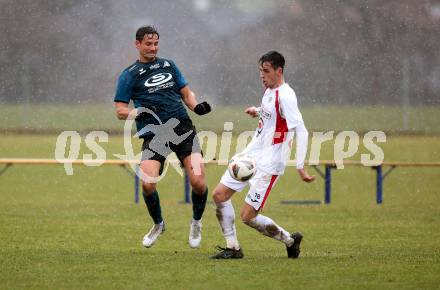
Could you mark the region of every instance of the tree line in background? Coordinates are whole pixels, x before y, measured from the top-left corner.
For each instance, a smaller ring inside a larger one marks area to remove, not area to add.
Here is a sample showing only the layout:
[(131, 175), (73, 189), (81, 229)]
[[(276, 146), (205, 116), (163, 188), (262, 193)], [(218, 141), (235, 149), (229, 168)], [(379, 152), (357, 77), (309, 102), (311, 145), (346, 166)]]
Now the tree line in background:
[[(440, 2), (432, 0), (415, 1), (407, 0), (347, 0), (333, 1), (317, 0), (275, 1), (269, 5), (261, 0), (247, 6), (245, 0), (207, 1), (203, 9), (184, 0), (156, 3), (138, 0), (127, 3), (100, 0), (92, 1), (22, 1), (3, 0), (0, 22), (4, 28), (0, 33), (2, 47), (0, 51), (1, 67), (0, 101), (13, 102), (74, 102), (111, 100), (117, 76), (121, 70), (132, 62), (136, 56), (132, 42), (135, 28), (145, 22), (154, 22), (161, 33), (161, 48), (164, 56), (175, 59), (196, 90), (219, 104), (252, 103), (262, 92), (258, 77), (257, 59), (262, 53), (272, 49), (280, 50), (287, 58), (286, 79), (301, 97), (301, 102), (311, 104), (359, 104), (440, 105)], [(136, 11), (146, 11), (141, 15), (136, 15)]]

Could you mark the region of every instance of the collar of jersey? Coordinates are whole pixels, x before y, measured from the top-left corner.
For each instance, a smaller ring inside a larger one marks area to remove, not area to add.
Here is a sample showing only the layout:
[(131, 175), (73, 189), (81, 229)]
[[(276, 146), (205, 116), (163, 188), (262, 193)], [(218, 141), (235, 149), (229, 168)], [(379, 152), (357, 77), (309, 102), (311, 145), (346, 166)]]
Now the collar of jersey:
[(283, 83), (279, 86), (273, 89), (269, 88), (267, 89), (272, 92), (278, 90), (282, 87), (288, 83), (285, 82)]
[(152, 65), (158, 62), (159, 60), (159, 59), (157, 56), (156, 59), (154, 61), (145, 63), (144, 62), (140, 62), (139, 59), (136, 61), (139, 65)]

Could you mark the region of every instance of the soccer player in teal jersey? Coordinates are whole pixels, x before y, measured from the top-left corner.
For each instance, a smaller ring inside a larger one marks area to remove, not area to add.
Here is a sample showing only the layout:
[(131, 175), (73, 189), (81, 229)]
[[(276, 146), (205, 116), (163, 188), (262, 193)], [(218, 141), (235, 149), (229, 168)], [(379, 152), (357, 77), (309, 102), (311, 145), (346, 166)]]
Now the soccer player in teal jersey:
[[(189, 243), (191, 248), (199, 248), (201, 241), (201, 219), (205, 208), (208, 191), (205, 178), (200, 146), (196, 134), (196, 130), (191, 121), (183, 104), (200, 116), (212, 111), (210, 105), (206, 102), (198, 103), (187, 82), (178, 68), (172, 60), (157, 57), (159, 45), (159, 33), (153, 26), (145, 26), (137, 29), (135, 45), (139, 53), (139, 59), (123, 71), (119, 77), (114, 100), (118, 119), (125, 120), (131, 115), (136, 115), (136, 124), (139, 137), (143, 139), (142, 156), (140, 167), (142, 174), (148, 178), (142, 178), (143, 197), (154, 224), (150, 231), (144, 236), (143, 245), (148, 248), (152, 246), (160, 235), (165, 229), (158, 192), (156, 188), (157, 178), (161, 174), (166, 158), (171, 152), (175, 152), (188, 175), (192, 189), (193, 216), (190, 226)], [(133, 101), (135, 113), (127, 106)], [(197, 162), (197, 170), (193, 165)]]

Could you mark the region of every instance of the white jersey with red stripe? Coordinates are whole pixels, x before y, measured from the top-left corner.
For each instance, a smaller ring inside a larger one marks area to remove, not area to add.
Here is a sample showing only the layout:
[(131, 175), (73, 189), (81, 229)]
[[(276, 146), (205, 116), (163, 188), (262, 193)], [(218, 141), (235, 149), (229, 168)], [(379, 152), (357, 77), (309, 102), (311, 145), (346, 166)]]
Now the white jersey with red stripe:
[(294, 135), (294, 128), (297, 134), (296, 158), (297, 162), (297, 168), (303, 168), (307, 147), (308, 133), (305, 128), (302, 116), (298, 108), (296, 95), (293, 89), (286, 83), (285, 83), (274, 89), (267, 88), (263, 96), (259, 113), (259, 123), (252, 140), (242, 153), (252, 156), (256, 161), (257, 169), (269, 174), (276, 175), (282, 175), (291, 152), (292, 142)]

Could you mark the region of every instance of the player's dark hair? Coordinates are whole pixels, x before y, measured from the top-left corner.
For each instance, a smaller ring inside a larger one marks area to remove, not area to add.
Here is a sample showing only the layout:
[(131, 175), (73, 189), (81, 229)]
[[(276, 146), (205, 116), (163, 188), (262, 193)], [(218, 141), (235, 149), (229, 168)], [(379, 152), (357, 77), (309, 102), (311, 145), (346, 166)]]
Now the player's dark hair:
[(143, 26), (138, 29), (136, 33), (136, 40), (141, 41), (142, 41), (145, 35), (152, 34), (156, 34), (158, 39), (159, 39), (159, 34), (157, 30), (154, 26)]
[(285, 59), (282, 54), (276, 51), (270, 51), (265, 54), (259, 59), (259, 64), (261, 65), (265, 62), (266, 62), (270, 63), (275, 70), (280, 67), (281, 67), (284, 72)]

